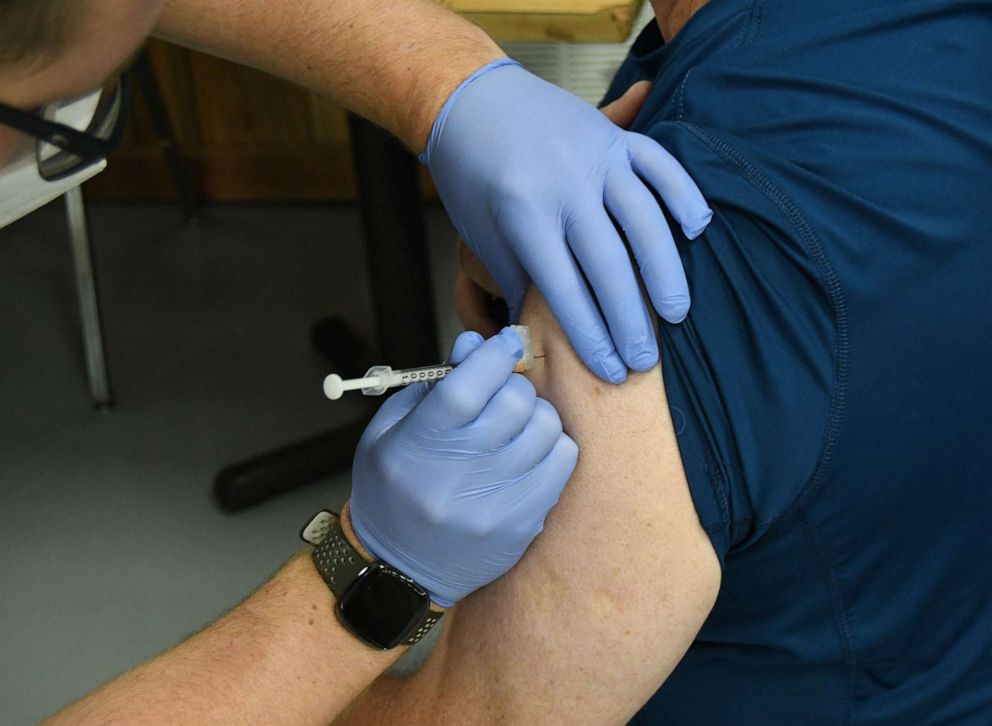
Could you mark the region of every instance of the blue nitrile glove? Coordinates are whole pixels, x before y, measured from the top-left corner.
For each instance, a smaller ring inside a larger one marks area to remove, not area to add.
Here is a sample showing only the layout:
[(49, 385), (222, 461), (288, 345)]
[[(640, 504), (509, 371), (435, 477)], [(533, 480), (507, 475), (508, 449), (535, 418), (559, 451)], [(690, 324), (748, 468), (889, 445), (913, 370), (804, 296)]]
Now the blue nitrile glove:
[(350, 516), (353, 528), (363, 547), (425, 588), (436, 603), (446, 607), (508, 572), (542, 530), (545, 517), (557, 501), (577, 462), (577, 446), (563, 431), (557, 412), (547, 401), (538, 398), (531, 383), (511, 370), (522, 354), (520, 337), (508, 328), (484, 343), (477, 333), (463, 333), (456, 342), (450, 358), (457, 368), (437, 384), (414, 384), (393, 395), (382, 406), (362, 436), (354, 460)]
[(693, 180), (673, 157), (649, 137), (621, 130), (590, 104), (532, 74), (507, 58), (486, 65), (461, 84), (441, 108), (421, 160), (427, 165), (454, 226), (497, 281), (508, 303), (512, 322), (516, 322), (530, 279), (537, 285), (579, 356), (595, 374), (613, 383), (625, 380), (628, 367), (643, 372), (659, 361), (656, 339), (628, 253), (609, 215), (624, 229), (654, 307), (666, 321), (680, 322), (689, 309), (689, 287), (668, 224), (648, 185), (654, 188), (690, 240), (702, 232), (713, 215)]

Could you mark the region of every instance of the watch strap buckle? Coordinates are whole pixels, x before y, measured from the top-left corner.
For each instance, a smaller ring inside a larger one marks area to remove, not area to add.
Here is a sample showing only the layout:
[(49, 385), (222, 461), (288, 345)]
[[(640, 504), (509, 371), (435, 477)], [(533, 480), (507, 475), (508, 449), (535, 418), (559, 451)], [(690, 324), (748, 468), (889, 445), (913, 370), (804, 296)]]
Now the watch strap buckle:
[(319, 545), (326, 537), (329, 533), (339, 515), (333, 511), (327, 510), (321, 510), (310, 520), (300, 533), (300, 536), (303, 541), (315, 546)]

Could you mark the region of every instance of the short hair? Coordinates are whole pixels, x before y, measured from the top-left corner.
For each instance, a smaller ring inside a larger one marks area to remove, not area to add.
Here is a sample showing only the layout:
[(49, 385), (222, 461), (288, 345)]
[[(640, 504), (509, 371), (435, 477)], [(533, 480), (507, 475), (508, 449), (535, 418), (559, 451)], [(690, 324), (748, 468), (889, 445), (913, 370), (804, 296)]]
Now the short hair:
[(81, 13), (83, 4), (77, 0), (0, 0), (0, 68), (21, 64), (32, 64), (57, 58), (71, 39), (75, 26), (71, 15)]

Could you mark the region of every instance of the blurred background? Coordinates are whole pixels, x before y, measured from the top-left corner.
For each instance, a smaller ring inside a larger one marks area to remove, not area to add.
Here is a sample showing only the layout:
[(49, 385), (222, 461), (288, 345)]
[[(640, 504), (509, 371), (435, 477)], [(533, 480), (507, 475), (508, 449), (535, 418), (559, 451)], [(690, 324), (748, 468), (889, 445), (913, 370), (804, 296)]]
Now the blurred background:
[[(460, 329), (449, 302), (456, 270), (455, 237), (426, 174), (396, 144), (323, 98), (264, 74), (152, 39), (138, 65), (127, 137), (104, 171), (83, 185), (85, 223), (72, 234), (60, 199), (0, 231), (0, 724), (31, 723), (200, 628), (246, 596), (300, 546), (298, 532), (312, 513), (346, 500), (353, 441), (379, 400), (353, 395), (331, 403), (321, 395), (321, 378), (331, 371), (360, 376), (368, 362), (403, 366), (439, 362)], [(529, 69), (595, 103), (599, 100), (632, 39), (651, 16), (642, 0), (455, 0), (447, 3), (482, 25)], [(81, 233), (92, 254), (93, 285), (99, 296), (106, 390), (95, 387), (92, 343), (84, 346), (79, 291)], [(394, 256), (394, 246), (414, 246), (413, 258)], [(409, 288), (394, 283), (413, 276), (420, 282)]]

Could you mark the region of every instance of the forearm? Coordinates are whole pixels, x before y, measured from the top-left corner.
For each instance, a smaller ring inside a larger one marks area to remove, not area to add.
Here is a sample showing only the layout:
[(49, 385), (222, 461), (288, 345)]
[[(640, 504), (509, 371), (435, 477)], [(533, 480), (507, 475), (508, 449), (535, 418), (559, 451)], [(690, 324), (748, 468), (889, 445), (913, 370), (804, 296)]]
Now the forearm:
[(394, 133), (415, 152), (422, 151), (440, 106), (461, 81), (484, 64), (503, 55), (497, 45), (476, 26), (429, 0), (166, 0), (155, 34), (168, 40), (264, 70), (290, 80), (331, 98)]
[(171, 650), (121, 676), (50, 718), (49, 724), (157, 723), (190, 723), (205, 724), (264, 723), (326, 724), (398, 657), (398, 651), (380, 652), (366, 647), (340, 626), (332, 610), (333, 598), (307, 554), (294, 557), (266, 584), (217, 622)]

